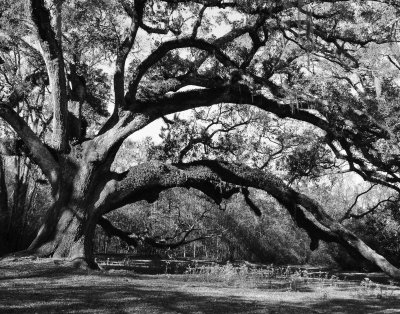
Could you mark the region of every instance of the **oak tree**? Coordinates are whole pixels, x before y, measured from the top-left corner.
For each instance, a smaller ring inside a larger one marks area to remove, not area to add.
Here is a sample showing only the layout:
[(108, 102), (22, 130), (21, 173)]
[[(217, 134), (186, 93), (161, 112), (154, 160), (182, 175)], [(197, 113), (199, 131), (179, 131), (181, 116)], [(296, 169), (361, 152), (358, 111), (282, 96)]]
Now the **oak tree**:
[[(389, 187), (395, 193), (400, 192), (398, 136), (398, 86), (396, 79), (400, 67), (397, 40), (399, 1), (311, 0), (120, 0), (104, 1), (54, 0), (30, 0), (26, 1), (1, 1), (0, 67), (6, 75), (1, 76), (0, 116), (16, 134), (14, 143), (0, 146), (2, 155), (25, 155), (40, 168), (51, 189), (51, 203), (36, 237), (24, 254), (81, 258), (91, 267), (96, 267), (93, 257), (93, 237), (96, 225), (104, 221), (104, 215), (127, 204), (142, 200), (155, 201), (161, 191), (177, 187), (193, 188), (201, 191), (218, 203), (232, 195), (252, 188), (266, 191), (286, 208), (299, 227), (305, 229), (311, 239), (311, 249), (317, 248), (320, 240), (337, 243), (375, 264), (391, 276), (400, 278), (400, 271), (325, 211), (319, 203), (289, 186), (288, 182), (267, 169), (270, 164), (260, 167), (242, 160), (225, 159), (219, 154), (217, 159), (185, 160), (145, 162), (122, 172), (113, 171), (112, 165), (121, 146), (127, 138), (153, 121), (184, 110), (221, 104), (232, 104), (232, 115), (249, 106), (258, 112), (273, 114), (277, 119), (292, 119), (312, 126), (336, 159), (345, 161), (348, 168), (370, 182)], [(51, 122), (43, 137), (18, 110), (25, 102), (41, 93), (47, 104), (38, 110)], [(26, 64), (24, 73), (14, 70), (12, 61), (19, 57)], [(307, 172), (317, 154), (297, 169)], [(112, 71), (112, 88), (108, 89), (105, 71)], [(111, 115), (105, 120), (106, 109), (112, 102)], [(298, 151), (295, 157), (308, 155)], [(210, 140), (206, 136), (195, 141)], [(296, 166), (296, 157), (290, 163)]]

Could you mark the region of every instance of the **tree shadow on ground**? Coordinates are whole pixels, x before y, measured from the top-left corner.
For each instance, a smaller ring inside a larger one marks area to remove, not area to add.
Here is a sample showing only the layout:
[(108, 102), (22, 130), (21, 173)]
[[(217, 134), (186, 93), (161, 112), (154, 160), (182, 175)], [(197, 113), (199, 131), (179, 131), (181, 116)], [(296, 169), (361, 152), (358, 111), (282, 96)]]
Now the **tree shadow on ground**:
[(400, 309), (400, 299), (340, 299), (330, 298), (326, 299), (318, 298), (307, 292), (299, 292), (297, 295), (306, 296), (310, 294), (310, 298), (296, 298), (296, 293), (288, 295), (282, 294), (283, 298), (274, 298), (270, 290), (249, 289), (245, 291), (240, 288), (230, 288), (218, 286), (207, 286), (200, 283), (185, 282), (180, 279), (163, 277), (137, 275), (130, 273), (123, 273), (79, 272), (67, 268), (52, 267), (41, 270), (35, 277), (33, 273), (15, 274), (15, 279), (4, 280), (0, 281), (0, 313), (75, 313), (79, 312), (92, 313), (213, 313), (261, 313), (265, 314), (288, 313), (361, 313), (398, 313)]
[[(70, 276), (81, 275), (86, 275), (94, 271), (74, 268), (71, 263), (60, 262), (61, 266), (57, 261), (49, 260), (51, 261), (36, 263), (12, 263), (7, 264), (1, 261), (0, 262), (0, 282), (5, 280), (24, 279), (37, 278), (60, 279)], [(131, 277), (137, 277), (137, 273), (130, 272), (129, 275)], [(104, 273), (103, 276), (107, 276), (107, 273)]]
[(224, 297), (218, 296), (212, 297), (174, 291), (165, 291), (161, 289), (149, 289), (148, 287), (127, 285), (126, 286), (118, 285), (119, 286), (89, 287), (80, 288), (72, 287), (66, 287), (54, 289), (50, 288), (40, 289), (33, 288), (17, 289), (10, 289), (0, 292), (0, 313), (40, 313), (73, 312), (98, 313), (224, 313), (313, 313), (309, 309), (287, 304), (277, 304), (256, 301), (238, 297)]
[(24, 274), (21, 277), (21, 274), (12, 275), (6, 276), (8, 275), (2, 276), (1, 271), (1, 267), (0, 270), (0, 281), (7, 280), (19, 279), (24, 278), (28, 279), (29, 278), (40, 278), (44, 277), (51, 278), (60, 278), (69, 276), (77, 273), (77, 270), (72, 268), (68, 268), (64, 267), (66, 268), (62, 268), (56, 269), (54, 268), (35, 271), (33, 270), (26, 270)]
[(362, 314), (365, 313), (383, 313), (387, 314), (392, 313), (400, 313), (400, 299), (363, 299), (359, 300), (355, 299), (330, 299), (321, 302), (310, 304), (311, 307), (319, 313), (358, 313)]
[(400, 308), (400, 300), (338, 300), (332, 299), (319, 302), (301, 302), (297, 304), (286, 302), (276, 302), (269, 300), (267, 294), (265, 300), (253, 300), (245, 297), (216, 295), (212, 296), (206, 296), (194, 293), (186, 293), (179, 291), (174, 291), (169, 287), (153, 287), (139, 285), (137, 281), (133, 284), (128, 278), (126, 285), (119, 282), (114, 284), (110, 283), (99, 285), (94, 282), (94, 286), (76, 287), (58, 286), (52, 287), (52, 283), (44, 287), (28, 286), (10, 288), (0, 291), (0, 313), (54, 313), (59, 312), (63, 313), (74, 312), (99, 313), (351, 313), (394, 313), (387, 310)]

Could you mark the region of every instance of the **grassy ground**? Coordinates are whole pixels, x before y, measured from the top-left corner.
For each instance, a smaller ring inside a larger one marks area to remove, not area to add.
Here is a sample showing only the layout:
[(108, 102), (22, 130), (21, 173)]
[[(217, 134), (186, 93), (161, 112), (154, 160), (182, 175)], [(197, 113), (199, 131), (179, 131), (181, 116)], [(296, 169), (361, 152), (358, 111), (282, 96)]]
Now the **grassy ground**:
[(284, 282), (270, 282), (263, 285), (254, 285), (245, 281), (236, 282), (202, 281), (192, 275), (140, 275), (125, 271), (89, 271), (77, 270), (48, 261), (32, 261), (0, 262), (0, 313), (163, 313), (309, 313), (400, 313), (400, 290), (396, 287), (383, 287), (371, 289), (361, 286), (359, 282), (350, 282), (338, 281), (333, 284), (326, 282), (309, 282), (305, 284), (296, 284), (296, 291), (288, 291), (291, 287)]

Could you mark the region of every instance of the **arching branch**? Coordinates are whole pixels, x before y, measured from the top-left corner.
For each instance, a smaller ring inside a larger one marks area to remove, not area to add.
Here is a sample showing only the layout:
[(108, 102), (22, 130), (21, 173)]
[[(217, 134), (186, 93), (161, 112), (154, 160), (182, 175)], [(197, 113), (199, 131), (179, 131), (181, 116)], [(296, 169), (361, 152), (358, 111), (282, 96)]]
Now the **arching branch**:
[(146, 234), (142, 234), (133, 232), (124, 231), (114, 226), (110, 221), (103, 217), (101, 217), (98, 222), (98, 225), (101, 226), (104, 231), (108, 237), (115, 236), (130, 246), (137, 247), (140, 242), (151, 246), (155, 248), (164, 249), (173, 249), (187, 244), (207, 238), (209, 236), (200, 236), (189, 239), (187, 238), (196, 230), (193, 226), (190, 228), (181, 232), (181, 233), (172, 238), (162, 239), (156, 239)]
[(230, 103), (243, 104), (244, 106), (253, 105), (265, 111), (273, 113), (282, 118), (291, 118), (307, 122), (312, 124), (327, 132), (336, 132), (330, 126), (328, 122), (307, 110), (306, 103), (301, 107), (297, 108), (289, 104), (282, 103), (259, 94), (254, 95), (248, 86), (240, 84), (226, 85), (213, 88), (205, 89), (199, 89), (165, 95), (154, 100), (137, 101), (131, 112), (125, 112), (121, 117), (115, 127), (95, 139), (98, 144), (97, 156), (100, 160), (106, 157), (111, 148), (112, 148), (134, 132), (144, 127), (151, 122), (166, 115), (173, 113), (204, 106), (209, 106), (221, 103)]
[(214, 55), (220, 62), (227, 66), (239, 67), (238, 65), (225, 54), (221, 51), (223, 47), (237, 38), (247, 33), (256, 31), (260, 26), (260, 19), (255, 24), (247, 25), (238, 28), (234, 28), (229, 32), (211, 42), (209, 42), (203, 39), (197, 39), (192, 35), (197, 35), (197, 29), (200, 25), (202, 15), (209, 4), (204, 2), (204, 7), (201, 9), (199, 18), (195, 24), (193, 32), (191, 36), (172, 40), (163, 43), (144, 60), (137, 68), (129, 84), (128, 92), (125, 98), (126, 103), (134, 102), (138, 86), (143, 76), (151, 66), (155, 64), (170, 51), (176, 49), (193, 47), (204, 51), (204, 54), (194, 61), (193, 68), (198, 68), (210, 54)]
[(135, 99), (138, 86), (143, 76), (151, 66), (152, 66), (164, 57), (169, 51), (181, 48), (197, 48), (201, 50), (204, 50), (215, 55), (216, 58), (223, 64), (227, 66), (238, 67), (238, 65), (219, 49), (219, 47), (202, 39), (198, 39), (191, 37), (187, 38), (182, 38), (174, 40), (167, 41), (163, 43), (153, 52), (138, 66), (134, 75), (129, 85), (128, 91), (125, 100), (127, 104), (133, 103)]
[(395, 267), (384, 258), (373, 250), (354, 234), (329, 215), (320, 204), (307, 196), (294, 190), (273, 174), (256, 169), (240, 164), (236, 164), (215, 160), (205, 160), (186, 164), (169, 165), (158, 163), (143, 164), (132, 168), (122, 180), (113, 182), (109, 195), (104, 198), (103, 206), (98, 207), (98, 211), (108, 211), (112, 207), (117, 208), (127, 203), (143, 199), (143, 195), (150, 191), (160, 191), (174, 187), (191, 187), (203, 191), (218, 190), (223, 182), (236, 186), (243, 186), (255, 188), (267, 192), (286, 208), (298, 226), (306, 231), (312, 240), (311, 247), (315, 249), (318, 245), (318, 240), (323, 240), (329, 242), (337, 242), (353, 253), (361, 256), (378, 266), (385, 272), (395, 278), (400, 278), (400, 270)]

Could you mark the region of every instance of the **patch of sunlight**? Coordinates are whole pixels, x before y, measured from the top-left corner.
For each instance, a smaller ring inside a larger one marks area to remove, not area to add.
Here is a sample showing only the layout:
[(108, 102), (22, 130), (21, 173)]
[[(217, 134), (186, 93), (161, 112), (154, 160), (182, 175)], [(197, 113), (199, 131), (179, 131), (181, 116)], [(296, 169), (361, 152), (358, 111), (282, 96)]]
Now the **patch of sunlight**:
[(75, 301), (70, 299), (62, 298), (61, 299), (52, 301), (37, 301), (25, 302), (21, 304), (11, 305), (6, 305), (7, 310), (20, 310), (25, 309), (23, 310), (30, 309), (35, 309), (35, 313), (41, 313), (45, 312), (49, 308), (56, 308), (62, 306), (72, 306), (82, 304), (80, 301)]

